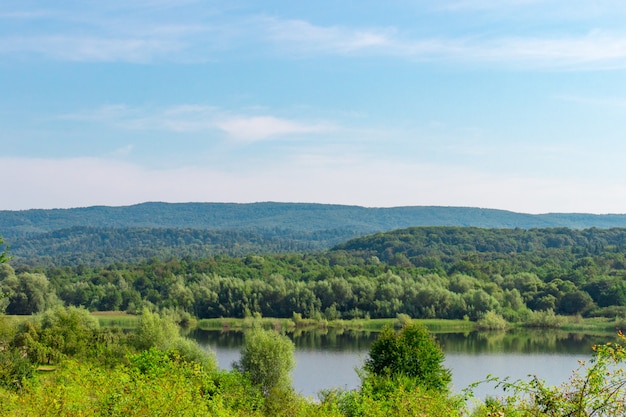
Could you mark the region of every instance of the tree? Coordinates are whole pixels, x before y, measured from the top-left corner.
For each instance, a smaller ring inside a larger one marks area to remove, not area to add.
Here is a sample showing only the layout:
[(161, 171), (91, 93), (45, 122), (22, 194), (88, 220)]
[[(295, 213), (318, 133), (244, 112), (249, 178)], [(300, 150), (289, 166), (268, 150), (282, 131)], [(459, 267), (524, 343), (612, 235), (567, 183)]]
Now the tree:
[(2, 236), (0, 236), (0, 249), (2, 249), (2, 251), (0, 253), (0, 263), (7, 263), (10, 258), (6, 252), (8, 248), (3, 248), (4, 244), (4, 242)]
[(557, 313), (568, 315), (580, 314), (584, 314), (593, 307), (594, 303), (590, 295), (584, 291), (579, 290), (573, 292), (567, 293), (560, 298)]
[(252, 383), (260, 388), (266, 398), (274, 394), (287, 393), (291, 391), (291, 372), (295, 365), (294, 352), (295, 348), (293, 343), (288, 337), (273, 330), (265, 330), (259, 327), (255, 327), (245, 334), (244, 345), (241, 350), (241, 357), (239, 362), (233, 364), (236, 369), (248, 375)]
[(22, 315), (27, 315), (44, 311), (58, 303), (56, 295), (49, 282), (46, 276), (40, 273), (30, 273), (26, 272), (16, 275), (14, 270), (8, 265), (4, 265), (0, 274), (0, 289), (4, 292), (8, 294), (9, 302), (6, 312), (9, 314)]
[(34, 363), (55, 363), (66, 357), (76, 357), (87, 358), (96, 348), (99, 332), (99, 322), (86, 309), (74, 307), (58, 307), (46, 311), (46, 312), (32, 320), (25, 321), (20, 327), (14, 339), (13, 344), (24, 349), (30, 360)]
[(365, 370), (369, 376), (397, 379), (409, 377), (414, 380), (415, 384), (422, 387), (439, 391), (447, 391), (451, 378), (451, 373), (448, 369), (443, 367), (444, 354), (437, 342), (424, 326), (416, 322), (408, 322), (397, 334), (391, 326), (386, 326), (370, 347), (369, 356), (365, 363)]
[(157, 313), (153, 313), (144, 308), (139, 318), (139, 322), (134, 335), (134, 339), (133, 343), (136, 349), (143, 351), (151, 348), (155, 348), (165, 352), (177, 352), (181, 359), (190, 362), (195, 362), (201, 365), (207, 370), (213, 370), (217, 369), (217, 363), (213, 352), (208, 352), (203, 349), (194, 341), (181, 336), (180, 329), (171, 317), (166, 316), (162, 316)]

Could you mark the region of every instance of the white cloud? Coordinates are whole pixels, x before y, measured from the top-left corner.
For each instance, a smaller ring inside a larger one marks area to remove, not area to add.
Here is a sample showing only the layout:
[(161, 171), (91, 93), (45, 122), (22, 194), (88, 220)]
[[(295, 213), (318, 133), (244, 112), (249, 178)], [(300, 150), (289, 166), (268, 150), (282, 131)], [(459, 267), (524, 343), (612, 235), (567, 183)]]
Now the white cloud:
[(313, 124), (305, 124), (291, 121), (270, 116), (254, 116), (252, 117), (241, 117), (227, 118), (216, 123), (216, 126), (227, 133), (231, 137), (239, 140), (248, 141), (254, 141), (266, 139), (272, 137), (282, 136), (292, 134), (301, 134), (321, 132), (331, 130), (330, 126), (317, 125)]

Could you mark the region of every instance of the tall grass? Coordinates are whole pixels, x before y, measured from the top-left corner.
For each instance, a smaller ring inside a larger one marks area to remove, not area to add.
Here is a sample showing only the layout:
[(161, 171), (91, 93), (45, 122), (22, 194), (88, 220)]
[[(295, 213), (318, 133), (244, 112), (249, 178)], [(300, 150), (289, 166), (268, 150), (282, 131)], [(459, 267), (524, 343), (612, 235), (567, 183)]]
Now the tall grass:
[(92, 312), (91, 314), (97, 318), (100, 326), (105, 327), (117, 327), (123, 329), (133, 329), (137, 327), (138, 321), (138, 316), (129, 314), (124, 312), (111, 311), (107, 312)]

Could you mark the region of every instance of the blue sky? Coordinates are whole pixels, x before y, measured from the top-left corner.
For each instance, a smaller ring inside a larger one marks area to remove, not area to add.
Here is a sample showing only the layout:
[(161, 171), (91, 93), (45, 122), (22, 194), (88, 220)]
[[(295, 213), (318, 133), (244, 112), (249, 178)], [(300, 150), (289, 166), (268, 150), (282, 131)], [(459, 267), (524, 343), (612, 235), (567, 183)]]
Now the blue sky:
[(626, 2), (610, 0), (523, 0), (249, 1), (141, 0), (73, 1), (3, 0), (0, 4), (0, 165), (3, 169), (2, 210), (136, 204), (145, 201), (226, 201), (230, 202), (285, 201), (351, 204), (373, 207), (416, 205), (472, 206), (532, 213), (559, 212), (626, 213)]

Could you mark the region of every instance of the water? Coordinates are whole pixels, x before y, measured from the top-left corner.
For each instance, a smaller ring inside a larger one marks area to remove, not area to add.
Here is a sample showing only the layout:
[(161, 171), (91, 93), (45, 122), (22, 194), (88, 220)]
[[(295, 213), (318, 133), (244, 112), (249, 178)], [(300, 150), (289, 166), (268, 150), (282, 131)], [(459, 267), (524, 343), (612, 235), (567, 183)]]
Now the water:
[[(613, 335), (595, 336), (553, 331), (524, 331), (520, 332), (447, 333), (435, 334), (446, 355), (445, 366), (452, 371), (453, 391), (459, 392), (470, 384), (484, 379), (489, 375), (515, 380), (520, 379), (528, 380), (530, 375), (536, 375), (554, 386), (565, 381), (579, 365), (578, 361), (591, 358), (591, 345), (616, 340)], [(343, 332), (331, 329), (325, 332), (315, 331), (289, 334), (296, 346), (295, 356), (296, 367), (292, 375), (294, 387), (300, 394), (316, 398), (319, 391), (332, 388), (355, 389), (361, 384), (356, 369), (361, 368), (368, 354), (370, 344), (376, 337), (376, 333), (347, 331)], [(191, 334), (201, 345), (214, 351), (222, 368), (230, 369), (233, 362), (239, 359), (240, 348), (243, 342), (243, 336), (240, 332), (198, 331)], [(482, 385), (475, 389), (475, 397), (483, 399), (488, 395), (498, 395), (493, 386)]]

